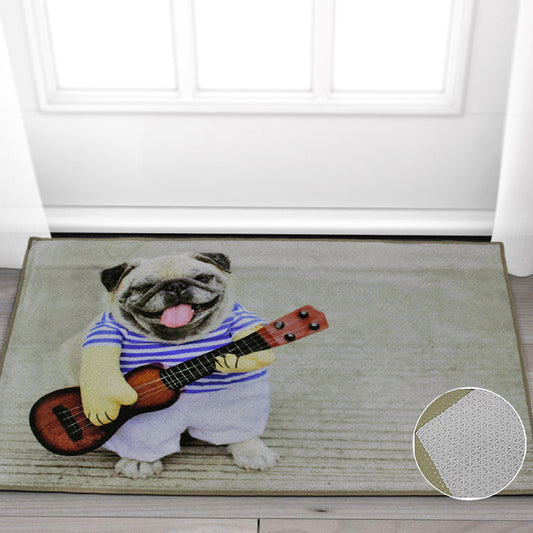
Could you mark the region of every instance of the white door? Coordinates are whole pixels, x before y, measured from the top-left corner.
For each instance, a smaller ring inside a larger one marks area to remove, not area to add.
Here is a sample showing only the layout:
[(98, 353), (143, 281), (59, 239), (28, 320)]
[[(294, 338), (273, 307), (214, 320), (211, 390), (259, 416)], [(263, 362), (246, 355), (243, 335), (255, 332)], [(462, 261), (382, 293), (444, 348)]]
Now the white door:
[(280, 232), (394, 234), (490, 235), (496, 198), (506, 97), (518, 0), (433, 0), (374, 1), (342, 0), (5, 0), (0, 4), (33, 159), (52, 231)]

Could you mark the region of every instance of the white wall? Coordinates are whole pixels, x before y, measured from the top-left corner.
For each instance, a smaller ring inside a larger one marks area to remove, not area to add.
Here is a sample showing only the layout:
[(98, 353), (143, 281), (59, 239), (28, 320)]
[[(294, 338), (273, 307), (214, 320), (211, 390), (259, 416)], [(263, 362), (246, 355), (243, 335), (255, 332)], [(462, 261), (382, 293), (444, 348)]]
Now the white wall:
[[(269, 115), (91, 114), (44, 114), (38, 111), (19, 1), (4, 0), (0, 5), (12, 57), (36, 172), (53, 231), (143, 230), (184, 231), (235, 231), (243, 223), (252, 231), (282, 230), (323, 231), (362, 233), (490, 234), (497, 191), (506, 96), (518, 0), (478, 0), (464, 109), (460, 116), (355, 116)], [(241, 207), (269, 208), (241, 211), (219, 209), (195, 210), (190, 207)], [(142, 206), (167, 207), (159, 210), (141, 210)], [(293, 206), (301, 210), (287, 212)]]
[(21, 268), (29, 237), (33, 236), (50, 237), (33, 169), (28, 145), (20, 112), (11, 66), (7, 52), (2, 21), (0, 19), (0, 267)]

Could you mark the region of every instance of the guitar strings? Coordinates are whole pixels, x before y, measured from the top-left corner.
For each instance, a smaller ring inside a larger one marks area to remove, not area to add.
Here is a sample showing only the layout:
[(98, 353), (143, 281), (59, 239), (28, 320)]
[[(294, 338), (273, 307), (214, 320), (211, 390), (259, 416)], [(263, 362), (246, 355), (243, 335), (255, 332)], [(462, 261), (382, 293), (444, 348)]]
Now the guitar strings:
[[(168, 388), (162, 381), (160, 378), (141, 384), (136, 391), (138, 392), (154, 384), (156, 384), (147, 394), (143, 394), (143, 398), (146, 399), (158, 394)], [(205, 375), (202, 372), (197, 378), (190, 372), (189, 368), (181, 369), (181, 365), (187, 365), (188, 362), (192, 367), (196, 363), (190, 363), (211, 354), (219, 349), (209, 352), (174, 366), (175, 367), (169, 367), (174, 371), (181, 373), (185, 377), (183, 373), (184, 370), (189, 370), (189, 372), (194, 379), (181, 386), (183, 387)], [(255, 343), (253, 339), (248, 339), (261, 331), (260, 330), (246, 337), (233, 342), (244, 345), (253, 351), (247, 353), (253, 353), (258, 346), (259, 342), (255, 336)], [(64, 426), (66, 429), (78, 425), (80, 430), (82, 430), (94, 425), (85, 415), (79, 422), (75, 420), (71, 423)], [(79, 415), (83, 410), (83, 405), (78, 405), (69, 410), (73, 416)], [(298, 333), (301, 331), (310, 329), (307, 323), (306, 325), (295, 328), (291, 330), (291, 333)], [(53, 422), (42, 427), (44, 428), (56, 424)], [(220, 351), (229, 346), (233, 343), (230, 342), (229, 344), (221, 348)], [(79, 424), (85, 422), (86, 421), (89, 423), (81, 427)], [(229, 351), (225, 354), (227, 355), (233, 352)], [(181, 385), (178, 381), (177, 385)], [(95, 426), (99, 428), (103, 426)], [(219, 356), (216, 354), (215, 358)]]
[[(178, 371), (185, 378), (184, 371), (187, 370), (194, 379), (191, 381), (186, 377), (186, 381), (183, 385), (177, 381), (177, 385), (181, 385), (182, 387), (204, 376), (204, 373), (200, 371), (200, 375), (196, 376), (191, 372), (189, 368), (181, 368), (182, 365), (185, 366), (189, 363), (195, 368), (195, 361), (202, 358), (218, 350), (213, 350), (213, 352), (208, 352), (197, 357), (184, 362), (171, 368)], [(157, 383), (157, 387), (152, 387), (148, 394), (144, 394), (142, 398), (147, 399), (168, 388), (159, 378), (154, 380), (145, 382), (136, 389), (138, 391)], [(251, 342), (248, 341), (253, 339), (248, 338), (255, 334), (252, 334), (237, 341), (235, 341), (246, 346), (253, 351), (249, 352), (253, 353), (259, 341)], [(74, 416), (84, 410), (82, 405), (72, 407), (71, 412)], [(292, 333), (297, 333), (303, 330), (307, 330), (308, 326), (306, 327), (299, 327), (292, 330)], [(94, 425), (87, 417), (83, 417), (90, 423), (87, 425), (79, 429), (84, 429), (90, 425)], [(76, 425), (76, 420), (71, 425), (67, 425), (66, 428)], [(231, 343), (219, 349), (227, 348)], [(225, 353), (228, 354), (233, 352), (231, 350)], [(193, 369), (198, 371), (198, 367)]]
[[(212, 370), (205, 365), (203, 360), (207, 359), (206, 363), (215, 358), (235, 352), (241, 352), (235, 354), (240, 356), (252, 353), (263, 347), (263, 343), (261, 341), (265, 342), (260, 336), (259, 332), (254, 332), (246, 337), (229, 343), (224, 346), (178, 364), (165, 370), (168, 370), (185, 378), (184, 383), (182, 383), (173, 376), (165, 375), (165, 379), (170, 383), (182, 387), (206, 375), (213, 373), (216, 369)], [(143, 383), (135, 390), (142, 393), (142, 390), (154, 383), (160, 383), (162, 379), (158, 378), (157, 379)], [(74, 415), (84, 408), (81, 406), (76, 406), (71, 411)], [(193, 379), (191, 381), (185, 372), (188, 372)], [(247, 349), (243, 351), (243, 349), (239, 346), (243, 346)], [(197, 366), (202, 365), (203, 370)], [(196, 371), (197, 375), (191, 371)], [(209, 373), (204, 374), (204, 370)]]
[[(178, 364), (165, 370), (169, 370), (176, 374), (180, 374), (185, 379), (183, 384), (173, 376), (166, 374), (165, 378), (169, 383), (174, 385), (183, 386), (204, 376), (213, 373), (215, 369), (212, 370), (205, 365), (203, 359), (208, 363), (213, 358), (235, 352), (247, 353), (237, 345), (231, 347), (232, 341), (226, 345), (201, 355)], [(261, 347), (259, 341), (255, 339), (247, 339), (255, 334), (250, 335), (237, 341), (238, 344), (245, 346), (249, 353), (253, 353), (257, 348)], [(140, 392), (147, 387), (154, 383), (158, 383), (162, 380), (159, 378), (140, 384), (136, 391)], [(83, 406), (76, 406), (70, 411), (76, 415)], [(187, 371), (193, 379), (189, 381), (189, 376), (186, 375)], [(209, 374), (204, 374), (205, 370)], [(203, 367), (202, 371), (199, 365)]]
[[(241, 352), (241, 355), (235, 354), (241, 356), (248, 353), (252, 353), (262, 346), (261, 342), (256, 337), (248, 339), (259, 332), (255, 332), (248, 336), (233, 342), (236, 346), (231, 346), (232, 342), (219, 348), (183, 362), (166, 369), (179, 376), (174, 376), (166, 374), (165, 378), (168, 383), (182, 387), (198, 379), (214, 372), (216, 368), (212, 370), (205, 365), (203, 360), (207, 359), (207, 363), (219, 356), (227, 355), (234, 352)], [(154, 383), (161, 383), (161, 378), (156, 379), (140, 384), (136, 391), (142, 393), (143, 389), (150, 386)], [(74, 407), (70, 410), (73, 415), (78, 414), (84, 407), (79, 405)], [(184, 378), (184, 382), (180, 383), (179, 374)], [(245, 347), (246, 351), (239, 347), (237, 343)], [(187, 371), (192, 380), (186, 375)]]
[[(237, 345), (231, 346), (231, 342), (220, 348), (206, 353), (170, 368), (174, 374), (178, 374), (178, 376), (165, 376), (167, 382), (181, 388), (190, 383), (206, 375), (213, 373), (215, 369), (208, 368), (203, 361), (210, 362), (210, 360), (219, 356), (219, 354), (224, 355), (235, 352), (240, 352), (241, 354), (252, 353), (258, 348), (263, 347), (256, 332), (236, 342), (241, 346), (246, 346), (247, 352)], [(144, 394), (142, 398), (147, 399), (163, 390), (168, 388), (159, 378), (142, 384), (135, 390), (140, 393), (149, 386), (151, 389), (148, 394)], [(77, 415), (84, 410), (82, 404), (74, 407), (70, 410), (72, 416)], [(73, 422), (64, 426), (68, 428), (75, 426), (78, 422), (74, 420)], [(179, 379), (179, 374), (185, 379), (182, 383)], [(156, 387), (151, 387), (155, 382)], [(190, 374), (189, 378), (186, 373)]]
[[(193, 378), (191, 382), (187, 377), (187, 382), (182, 385), (182, 387), (204, 376), (202, 371), (197, 377), (191, 372), (189, 368), (179, 368), (183, 365), (186, 366), (188, 362), (194, 367), (195, 361), (202, 358), (218, 350), (207, 353), (179, 364), (174, 367), (170, 367), (175, 371), (178, 371), (185, 378), (184, 371), (187, 369)], [(142, 398), (147, 399), (168, 388), (159, 378), (142, 384), (135, 391), (139, 391), (156, 383), (156, 387), (152, 387), (148, 394), (144, 394)], [(256, 335), (255, 342), (248, 342), (255, 339), (249, 339), (253, 334), (243, 338), (236, 342), (246, 346), (252, 351), (248, 353), (253, 353), (259, 342)], [(73, 407), (70, 411), (73, 416), (77, 415), (83, 411), (83, 405), (79, 405)], [(80, 430), (84, 429), (93, 425), (87, 417), (83, 417), (79, 422), (88, 421), (87, 425), (80, 427)], [(294, 328), (291, 333), (297, 333), (303, 330), (307, 330), (308, 326)], [(65, 428), (73, 427), (79, 423), (75, 421), (70, 424), (66, 424)], [(225, 348), (229, 347), (231, 343), (221, 348), (221, 352)], [(228, 351), (226, 354), (232, 353), (232, 351)], [(177, 385), (181, 385), (178, 380)], [(213, 356), (218, 358), (218, 355)], [(48, 425), (53, 425), (53, 422)]]

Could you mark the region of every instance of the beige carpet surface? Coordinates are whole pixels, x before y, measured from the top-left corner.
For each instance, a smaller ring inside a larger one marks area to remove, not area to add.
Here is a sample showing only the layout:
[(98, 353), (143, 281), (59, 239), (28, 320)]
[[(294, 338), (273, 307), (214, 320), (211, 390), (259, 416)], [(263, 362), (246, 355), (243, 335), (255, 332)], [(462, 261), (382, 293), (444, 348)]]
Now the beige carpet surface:
[[(332, 239), (183, 239), (163, 240), (133, 239), (95, 239), (35, 240), (29, 251), (0, 378), (0, 486), (26, 490), (191, 494), (437, 494), (418, 471), (412, 452), (412, 434), (421, 412), (438, 396), (457, 387), (480, 387), (494, 391), (512, 404), (523, 420), (529, 442), (531, 429), (522, 367), (500, 245), (489, 244), (357, 241)], [(270, 369), (272, 407), (264, 441), (281, 455), (280, 463), (270, 471), (247, 473), (234, 465), (225, 448), (187, 441), (181, 453), (167, 457), (161, 477), (135, 481), (114, 475), (115, 454), (101, 449), (80, 457), (58, 457), (42, 448), (31, 433), (28, 422), (29, 409), (40, 396), (64, 385), (58, 353), (62, 343), (91, 323), (102, 310), (105, 291), (99, 280), (99, 271), (134, 258), (173, 254), (193, 250), (227, 253), (232, 261), (235, 293), (240, 304), (270, 321), (307, 303), (327, 313), (330, 329), (276, 350), (277, 359)], [(533, 463), (527, 455), (523, 468), (506, 493), (533, 493)]]

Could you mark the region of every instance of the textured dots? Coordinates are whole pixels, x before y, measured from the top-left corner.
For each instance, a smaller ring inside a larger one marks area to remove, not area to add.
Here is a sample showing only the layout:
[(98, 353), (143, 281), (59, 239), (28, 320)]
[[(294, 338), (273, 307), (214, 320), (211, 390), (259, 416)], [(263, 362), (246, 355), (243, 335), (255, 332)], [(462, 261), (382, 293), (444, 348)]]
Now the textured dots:
[(514, 478), (520, 470), (524, 457), (526, 445), (525, 432), (520, 418), (511, 405), (498, 395), (483, 389), (473, 389), (455, 403), (416, 430), (416, 435), (436, 468), (451, 496), (462, 499), (477, 499), (489, 497), (504, 489)]

